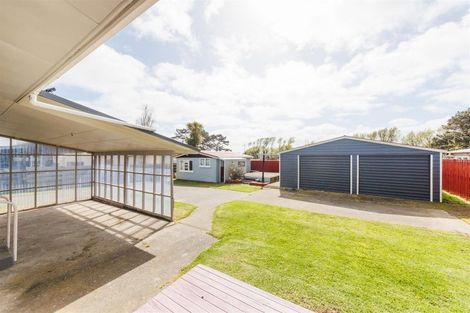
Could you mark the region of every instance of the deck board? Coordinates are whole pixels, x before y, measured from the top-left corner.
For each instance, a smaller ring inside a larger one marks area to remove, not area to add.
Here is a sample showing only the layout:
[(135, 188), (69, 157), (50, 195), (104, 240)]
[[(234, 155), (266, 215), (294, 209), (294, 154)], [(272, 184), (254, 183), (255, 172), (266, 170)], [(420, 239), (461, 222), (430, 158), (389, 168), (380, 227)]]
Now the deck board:
[(139, 313), (182, 312), (200, 313), (211, 312), (219, 313), (226, 312), (280, 313), (278, 312), (295, 313), (304, 313), (313, 312), (243, 282), (225, 274), (203, 265), (198, 265), (155, 296), (135, 312)]

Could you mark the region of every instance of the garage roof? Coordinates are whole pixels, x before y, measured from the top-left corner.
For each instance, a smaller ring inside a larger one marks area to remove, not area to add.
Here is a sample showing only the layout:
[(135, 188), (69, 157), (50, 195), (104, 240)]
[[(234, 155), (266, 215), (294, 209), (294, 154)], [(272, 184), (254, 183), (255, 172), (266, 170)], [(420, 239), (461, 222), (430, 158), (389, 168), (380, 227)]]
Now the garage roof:
[(395, 146), (413, 149), (419, 150), (423, 150), (435, 152), (446, 152), (445, 150), (435, 149), (408, 145), (390, 142), (385, 142), (377, 140), (373, 140), (344, 135), (344, 136), (334, 138), (306, 145), (291, 149), (291, 150), (284, 151), (279, 154), (281, 154), (306, 148), (340, 140), (345, 139), (355, 140), (358, 141), (374, 143), (379, 144)]

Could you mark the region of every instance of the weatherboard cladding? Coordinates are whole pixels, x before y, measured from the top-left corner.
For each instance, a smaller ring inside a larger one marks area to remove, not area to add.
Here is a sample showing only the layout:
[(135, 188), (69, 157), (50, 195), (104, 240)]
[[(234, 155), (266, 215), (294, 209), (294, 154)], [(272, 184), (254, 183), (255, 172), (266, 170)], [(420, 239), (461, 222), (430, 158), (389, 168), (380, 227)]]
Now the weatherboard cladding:
[[(357, 155), (360, 161), (359, 170), (359, 193), (362, 193), (361, 185), (366, 182), (361, 177), (361, 173), (372, 178), (372, 175), (383, 175), (380, 179), (374, 176), (374, 187), (366, 185), (364, 191), (373, 193), (378, 195), (411, 198), (424, 199), (423, 192), (426, 185), (426, 196), (425, 200), (429, 200), (430, 193), (429, 170), (429, 157), (433, 154), (433, 201), (440, 201), (440, 153), (432, 151), (411, 148), (356, 140), (348, 138), (342, 138), (337, 140), (295, 150), (285, 152), (280, 155), (281, 163), (281, 187), (297, 189), (297, 156), (300, 156), (301, 164), (301, 185), (309, 184), (302, 181), (309, 174), (302, 173), (304, 158), (308, 156), (343, 156), (346, 165), (340, 165), (350, 167), (350, 155), (353, 155), (352, 170), (352, 191), (356, 194), (357, 186)], [(381, 166), (371, 167), (369, 156), (381, 157)], [(422, 172), (426, 167), (427, 179)], [(400, 177), (402, 188), (396, 181)], [(396, 189), (393, 191), (385, 191), (381, 189)], [(361, 164), (365, 164), (365, 169), (361, 169)], [(313, 189), (329, 190), (325, 188), (315, 188)], [(410, 156), (422, 156), (421, 158)], [(339, 179), (335, 175), (334, 180)], [(377, 173), (367, 173), (371, 171)]]

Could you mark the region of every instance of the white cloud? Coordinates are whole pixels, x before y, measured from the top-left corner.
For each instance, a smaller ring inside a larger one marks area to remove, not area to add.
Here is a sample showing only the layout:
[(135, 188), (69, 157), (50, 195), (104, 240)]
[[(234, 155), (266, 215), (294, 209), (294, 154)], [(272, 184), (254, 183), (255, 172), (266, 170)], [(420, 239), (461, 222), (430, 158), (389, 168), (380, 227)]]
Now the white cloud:
[(183, 42), (192, 48), (196, 48), (198, 44), (192, 33), (192, 25), (193, 21), (190, 12), (194, 4), (194, 0), (179, 0), (175, 2), (170, 0), (160, 0), (158, 3), (148, 10), (141, 16), (134, 21), (131, 26), (136, 32), (139, 37), (148, 37), (159, 41), (176, 42)]
[[(152, 68), (133, 57), (104, 45), (61, 78), (58, 84), (83, 88), (101, 94), (89, 104), (103, 111), (129, 121), (135, 120), (143, 103), (154, 107), (157, 130), (171, 136), (175, 128), (193, 120), (201, 121), (209, 131), (227, 135), (234, 149), (239, 150), (248, 142), (263, 136), (296, 137), (298, 145), (341, 135), (367, 131), (386, 126), (398, 126), (404, 131), (434, 128), (444, 123), (451, 111), (469, 103), (470, 48), (468, 44), (470, 13), (462, 20), (429, 27), (428, 23), (460, 4), (435, 3), (427, 7), (420, 2), (395, 6), (395, 2), (380, 3), (374, 2), (365, 7), (351, 2), (301, 2), (284, 5), (273, 2), (271, 6), (264, 4), (269, 13), (255, 14), (263, 6), (256, 1), (245, 14), (260, 17), (259, 25), (270, 28), (265, 37), (258, 37), (260, 29), (253, 28), (252, 35), (235, 31), (232, 36), (208, 36), (201, 49), (212, 57), (206, 66), (190, 66), (184, 60), (180, 63), (160, 63)], [(191, 10), (194, 2), (161, 0), (158, 4), (133, 23), (131, 27), (140, 35), (175, 44), (193, 45)], [(407, 26), (416, 30), (396, 45), (393, 41), (375, 46), (380, 34)], [(209, 22), (213, 16), (226, 14), (225, 10), (240, 2), (228, 2), (223, 5), (208, 3), (201, 15)], [(322, 46), (322, 61), (313, 62), (304, 57), (299, 57), (297, 47)], [(328, 51), (339, 50), (348, 52), (358, 50), (352, 58), (339, 61)], [(259, 56), (265, 65), (254, 70), (243, 62)], [(266, 60), (272, 51), (281, 52), (282, 57)], [(310, 22), (312, 13), (320, 19)], [(420, 10), (422, 15), (410, 17)]]
[(214, 16), (218, 14), (224, 5), (225, 4), (225, 0), (206, 0), (207, 4), (205, 9), (204, 12), (204, 16), (206, 20), (207, 21), (208, 21)]

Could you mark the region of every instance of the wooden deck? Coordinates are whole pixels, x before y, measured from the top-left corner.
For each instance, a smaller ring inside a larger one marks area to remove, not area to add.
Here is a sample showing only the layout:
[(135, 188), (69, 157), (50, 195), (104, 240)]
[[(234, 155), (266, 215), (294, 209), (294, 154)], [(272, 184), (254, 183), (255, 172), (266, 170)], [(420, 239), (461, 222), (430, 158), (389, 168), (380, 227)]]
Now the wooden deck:
[(135, 312), (142, 313), (169, 312), (208, 312), (212, 313), (225, 312), (287, 312), (285, 313), (313, 312), (245, 283), (225, 274), (203, 265), (198, 265), (169, 286), (164, 289)]

